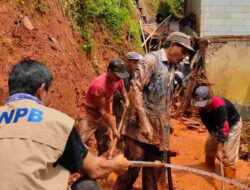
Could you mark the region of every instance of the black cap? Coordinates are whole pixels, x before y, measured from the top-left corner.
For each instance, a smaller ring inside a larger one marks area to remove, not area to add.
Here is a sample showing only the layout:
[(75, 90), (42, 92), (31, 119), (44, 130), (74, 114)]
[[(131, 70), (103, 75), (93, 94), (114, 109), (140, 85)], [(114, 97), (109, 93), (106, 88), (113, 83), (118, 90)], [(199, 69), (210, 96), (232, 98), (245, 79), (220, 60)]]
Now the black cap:
[(211, 96), (211, 94), (209, 88), (206, 86), (202, 86), (198, 87), (195, 91), (194, 97), (195, 101), (194, 106), (199, 107), (205, 107), (207, 103)]
[(108, 67), (108, 71), (110, 71), (116, 74), (117, 77), (122, 78), (122, 79), (127, 78), (129, 77), (129, 73), (128, 73), (125, 65), (122, 60), (118, 59), (112, 59), (109, 63)]

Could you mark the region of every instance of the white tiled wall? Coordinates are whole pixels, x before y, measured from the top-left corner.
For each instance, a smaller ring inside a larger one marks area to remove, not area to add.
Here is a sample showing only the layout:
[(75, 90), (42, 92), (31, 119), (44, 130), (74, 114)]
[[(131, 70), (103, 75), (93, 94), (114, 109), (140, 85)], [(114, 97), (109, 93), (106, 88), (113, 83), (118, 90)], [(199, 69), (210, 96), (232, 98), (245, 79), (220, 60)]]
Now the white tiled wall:
[(197, 18), (199, 30), (201, 36), (220, 35), (239, 35), (250, 34), (250, 0), (188, 0), (188, 7), (187, 5), (188, 12), (193, 12), (197, 15), (198, 11), (195, 11), (200, 9), (200, 14)]

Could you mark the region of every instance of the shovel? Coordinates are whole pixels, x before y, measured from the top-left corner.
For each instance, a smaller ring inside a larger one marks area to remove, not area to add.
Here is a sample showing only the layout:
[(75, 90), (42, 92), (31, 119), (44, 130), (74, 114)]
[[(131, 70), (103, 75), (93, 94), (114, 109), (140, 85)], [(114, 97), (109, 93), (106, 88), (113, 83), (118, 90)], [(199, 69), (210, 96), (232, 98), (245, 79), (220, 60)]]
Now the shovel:
[[(219, 160), (220, 164), (220, 168), (221, 176), (224, 177), (225, 177), (224, 174), (223, 164), (221, 160)], [(222, 179), (221, 184), (221, 188), (222, 190), (226, 190), (225, 185), (225, 183)]]
[[(122, 115), (120, 122), (118, 126), (118, 133), (120, 134), (123, 127), (125, 123), (126, 122), (124, 122), (127, 111), (126, 107)], [(117, 136), (115, 136), (114, 141), (113, 139), (111, 147), (108, 157), (108, 159), (112, 159), (113, 154), (118, 140)]]

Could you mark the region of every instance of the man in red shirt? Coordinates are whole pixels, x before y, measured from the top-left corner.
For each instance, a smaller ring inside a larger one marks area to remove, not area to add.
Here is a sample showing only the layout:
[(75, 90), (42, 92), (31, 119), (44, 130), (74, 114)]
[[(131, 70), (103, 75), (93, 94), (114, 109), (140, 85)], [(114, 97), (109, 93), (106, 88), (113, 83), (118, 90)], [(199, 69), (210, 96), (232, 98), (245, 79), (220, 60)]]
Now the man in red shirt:
[(119, 135), (116, 126), (116, 120), (113, 114), (112, 106), (113, 100), (113, 94), (117, 89), (122, 93), (124, 100), (124, 106), (128, 106), (129, 103), (124, 85), (123, 78), (127, 78), (129, 75), (126, 70), (126, 66), (120, 59), (114, 59), (110, 61), (107, 71), (99, 76), (90, 84), (85, 98), (83, 104), (82, 108), (80, 109), (78, 121), (77, 129), (81, 137), (82, 141), (86, 143), (92, 134), (96, 134), (95, 135), (97, 142), (97, 147), (100, 155), (107, 151), (110, 145), (113, 136), (112, 133), (118, 137)]
[[(129, 92), (131, 81), (134, 73), (136, 69), (137, 63), (142, 59), (142, 55), (136, 52), (128, 52), (125, 56), (125, 62), (129, 76), (128, 78), (123, 79), (125, 88), (127, 92)], [(115, 91), (114, 95), (113, 104), (113, 111), (116, 118), (117, 123), (119, 123), (121, 119), (122, 115), (124, 111), (122, 103), (123, 98), (121, 93), (119, 91)]]

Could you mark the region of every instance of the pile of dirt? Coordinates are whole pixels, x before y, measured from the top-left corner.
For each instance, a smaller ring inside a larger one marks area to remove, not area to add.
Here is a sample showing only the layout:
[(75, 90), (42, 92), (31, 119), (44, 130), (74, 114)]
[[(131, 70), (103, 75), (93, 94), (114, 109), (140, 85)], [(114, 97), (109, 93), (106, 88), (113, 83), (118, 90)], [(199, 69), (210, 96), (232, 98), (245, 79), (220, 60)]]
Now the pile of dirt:
[[(13, 64), (23, 59), (35, 59), (40, 61), (47, 65), (52, 70), (54, 77), (51, 92), (51, 106), (64, 112), (74, 117), (77, 115), (77, 111), (86, 89), (91, 80), (95, 78), (97, 74), (101, 73), (106, 70), (106, 65), (111, 58), (118, 57), (122, 54), (120, 51), (127, 51), (127, 42), (115, 43), (117, 42), (109, 37), (111, 36), (101, 24), (95, 29), (94, 42), (94, 48), (92, 54), (97, 56), (87, 57), (81, 48), (83, 42), (79, 33), (72, 30), (72, 24), (62, 12), (59, 0), (49, 1), (29, 1), (11, 0), (13, 1), (2, 0), (0, 3), (0, 49), (1, 53), (0, 58), (0, 104), (3, 104), (8, 94), (7, 81), (8, 83), (8, 74)], [(44, 3), (38, 5), (37, 2)]]
[[(40, 61), (47, 65), (52, 70), (54, 77), (52, 92), (51, 106), (63, 111), (73, 116), (76, 116), (78, 101), (89, 81), (95, 77), (95, 73), (90, 63), (83, 55), (80, 48), (81, 40), (80, 36), (72, 31), (68, 19), (65, 17), (60, 9), (60, 5), (58, 1), (49, 1), (44, 12), (38, 12), (34, 4), (21, 4), (20, 1), (1, 1), (0, 4), (0, 47), (1, 51), (0, 62), (0, 71), (1, 79), (0, 83), (1, 91), (1, 97), (0, 102), (3, 103), (7, 95), (7, 83), (8, 73), (12, 67), (12, 65), (23, 59), (35, 59)], [(25, 26), (24, 18), (28, 19), (35, 29), (30, 29)]]

